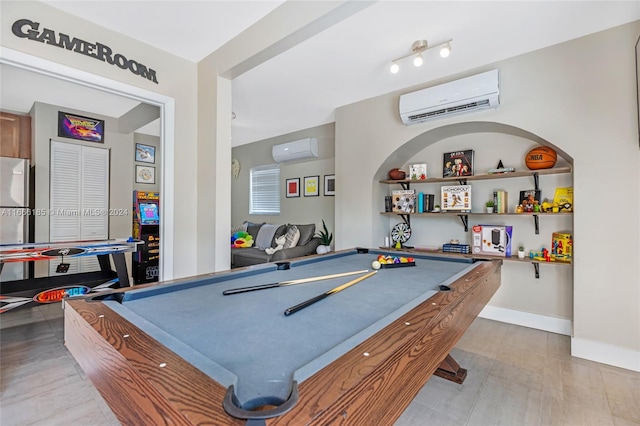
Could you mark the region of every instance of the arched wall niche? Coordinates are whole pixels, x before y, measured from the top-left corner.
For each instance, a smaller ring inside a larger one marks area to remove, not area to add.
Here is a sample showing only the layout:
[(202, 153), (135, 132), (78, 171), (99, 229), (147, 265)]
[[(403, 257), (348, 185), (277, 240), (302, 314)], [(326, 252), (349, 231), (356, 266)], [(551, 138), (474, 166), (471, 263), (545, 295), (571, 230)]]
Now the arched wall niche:
[(541, 145), (553, 148), (557, 153), (561, 157), (573, 166), (573, 158), (567, 153), (552, 143), (541, 137), (524, 129), (517, 127), (501, 123), (479, 121), (481, 122), (464, 122), (447, 125), (428, 130), (418, 135), (401, 146), (397, 149), (381, 164), (374, 177), (374, 187), (380, 179), (388, 179), (388, 171), (393, 168), (406, 163), (416, 154), (431, 145), (444, 139), (462, 135), (477, 133), (500, 133), (530, 140)]
[[(397, 167), (404, 167), (413, 162), (426, 162), (428, 166), (428, 178), (441, 177), (442, 153), (462, 148), (477, 149), (474, 175), (484, 174), (489, 168), (497, 166), (498, 159), (505, 159), (505, 167), (515, 167), (517, 171), (527, 170), (524, 164), (525, 153), (532, 147), (540, 145), (552, 148), (558, 153), (558, 162), (555, 167), (573, 166), (573, 157), (549, 141), (527, 130), (515, 126), (495, 122), (479, 121), (450, 124), (427, 130), (402, 144), (385, 159), (376, 171), (371, 183), (372, 196), (371, 203), (372, 220), (371, 237), (374, 246), (382, 245), (391, 228), (400, 218), (390, 215), (379, 214), (384, 210), (384, 197), (401, 186), (380, 184), (380, 180), (389, 179), (387, 171)], [(421, 217), (411, 221), (413, 233), (409, 245), (434, 248), (451, 239), (467, 241), (469, 236), (464, 227), (452, 220)], [(481, 211), (494, 190), (501, 189), (509, 192), (509, 209), (513, 211), (519, 190), (534, 188), (534, 180), (522, 177), (514, 179), (499, 179), (483, 181), (473, 181), (472, 210), (476, 212)], [(548, 246), (548, 232), (534, 233), (533, 222), (512, 218), (497, 219), (505, 224), (518, 226), (518, 243), (524, 243), (526, 248)], [(543, 199), (553, 198), (555, 188), (573, 186), (573, 174), (547, 175), (540, 182)], [(546, 221), (542, 224), (560, 229), (573, 229), (573, 216), (564, 216)], [(411, 185), (411, 189), (424, 190), (436, 194), (436, 204), (439, 204), (439, 185), (433, 183), (427, 186)], [(559, 315), (569, 319), (572, 315), (570, 306), (565, 306)], [(504, 156), (500, 155), (500, 149), (511, 149)], [(483, 217), (476, 217), (473, 221), (482, 221)], [(470, 139), (477, 141), (467, 145)], [(491, 158), (488, 164), (487, 155)]]

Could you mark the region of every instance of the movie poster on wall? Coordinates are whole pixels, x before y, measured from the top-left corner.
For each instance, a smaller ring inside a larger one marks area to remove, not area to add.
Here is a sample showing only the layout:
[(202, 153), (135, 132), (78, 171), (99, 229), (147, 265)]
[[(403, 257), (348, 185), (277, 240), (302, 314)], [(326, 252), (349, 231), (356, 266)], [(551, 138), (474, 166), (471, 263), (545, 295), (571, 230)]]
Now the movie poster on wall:
[(104, 121), (101, 120), (58, 111), (58, 136), (61, 137), (100, 143), (104, 143)]

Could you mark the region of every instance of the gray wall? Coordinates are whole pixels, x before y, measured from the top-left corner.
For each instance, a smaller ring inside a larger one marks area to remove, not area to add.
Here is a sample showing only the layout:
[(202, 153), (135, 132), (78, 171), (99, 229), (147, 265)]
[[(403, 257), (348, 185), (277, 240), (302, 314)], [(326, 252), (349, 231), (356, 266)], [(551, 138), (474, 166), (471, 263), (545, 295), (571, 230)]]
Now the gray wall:
[[(364, 245), (379, 245), (389, 228), (379, 213), (384, 193), (379, 182), (390, 168), (405, 164), (431, 144), (436, 152), (444, 152), (444, 146), (432, 145), (451, 137), (464, 133), (460, 124), (488, 122), (495, 129), (519, 129), (553, 145), (567, 159), (572, 158), (575, 212), (573, 219), (575, 251), (572, 284), (569, 276), (557, 277), (562, 286), (574, 287), (555, 290), (556, 296), (549, 299), (549, 287), (541, 281), (521, 283), (521, 276), (530, 276), (531, 272), (525, 269), (505, 275), (501, 288), (491, 303), (531, 313), (566, 316), (572, 313), (565, 299), (573, 292), (573, 328), (572, 351), (574, 355), (640, 370), (640, 287), (637, 261), (640, 257), (640, 223), (638, 213), (640, 207), (637, 93), (636, 84), (635, 44), (640, 33), (640, 21), (632, 23), (449, 77), (447, 81), (495, 68), (501, 71), (501, 105), (498, 110), (480, 112), (409, 126), (402, 125), (397, 110), (399, 95), (428, 86), (415, 87), (338, 108), (336, 115), (336, 174), (339, 193), (343, 194), (345, 182), (363, 189), (336, 198), (336, 248)], [(468, 147), (472, 142), (479, 154), (486, 152), (480, 145), (485, 138), (447, 141), (446, 145)], [(360, 157), (366, 148), (368, 156), (355, 173), (351, 159)], [(518, 153), (530, 143), (513, 141)], [(542, 223), (544, 227), (561, 228), (564, 224)], [(507, 153), (495, 152), (491, 161), (495, 161)], [(454, 224), (448, 224), (452, 233), (459, 232)], [(549, 267), (541, 270), (546, 281)], [(433, 86), (446, 80), (429, 82)], [(528, 295), (518, 295), (522, 288)]]
[[(324, 196), (324, 176), (334, 174), (334, 158), (335, 154), (334, 137), (334, 123), (324, 125), (254, 143), (243, 145), (232, 149), (232, 157), (238, 159), (241, 165), (241, 170), (238, 179), (232, 179), (231, 188), (231, 213), (233, 226), (241, 225), (243, 221), (262, 222), (277, 224), (289, 223), (300, 224), (315, 223), (317, 229), (321, 229), (323, 218), (330, 232), (334, 232), (334, 196)], [(281, 214), (276, 216), (268, 215), (249, 215), (249, 171), (253, 167), (275, 163), (272, 157), (272, 146), (308, 137), (318, 138), (319, 152), (318, 158), (280, 163), (281, 191)], [(300, 197), (286, 198), (285, 193), (285, 185), (286, 179), (299, 178), (302, 186), (305, 176), (317, 176), (320, 180), (319, 197), (304, 197), (302, 189)]]

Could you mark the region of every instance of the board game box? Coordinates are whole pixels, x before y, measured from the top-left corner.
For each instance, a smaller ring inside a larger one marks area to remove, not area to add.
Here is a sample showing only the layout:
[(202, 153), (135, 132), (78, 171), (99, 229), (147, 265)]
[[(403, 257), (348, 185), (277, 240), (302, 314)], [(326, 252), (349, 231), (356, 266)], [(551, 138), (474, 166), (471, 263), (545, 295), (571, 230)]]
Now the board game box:
[(449, 152), (444, 154), (443, 163), (443, 177), (469, 176), (473, 176), (473, 160), (474, 150), (465, 150), (461, 151)]
[(557, 259), (567, 261), (571, 260), (572, 254), (572, 237), (570, 233), (566, 232), (555, 232), (552, 234), (551, 251), (551, 255)]
[(392, 212), (397, 213), (416, 213), (416, 195), (415, 190), (393, 190), (392, 193)]
[(441, 209), (443, 212), (450, 211), (471, 212), (471, 185), (449, 185), (441, 187)]

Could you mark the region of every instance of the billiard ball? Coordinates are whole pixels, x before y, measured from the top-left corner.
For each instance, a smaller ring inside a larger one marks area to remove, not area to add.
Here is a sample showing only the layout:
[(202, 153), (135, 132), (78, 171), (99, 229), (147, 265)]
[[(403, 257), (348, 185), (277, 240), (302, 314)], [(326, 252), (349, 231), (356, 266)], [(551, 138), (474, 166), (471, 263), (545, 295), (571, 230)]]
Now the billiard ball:
[(375, 270), (377, 270), (381, 268), (381, 265), (379, 261), (375, 260), (374, 260), (371, 265), (371, 267)]

